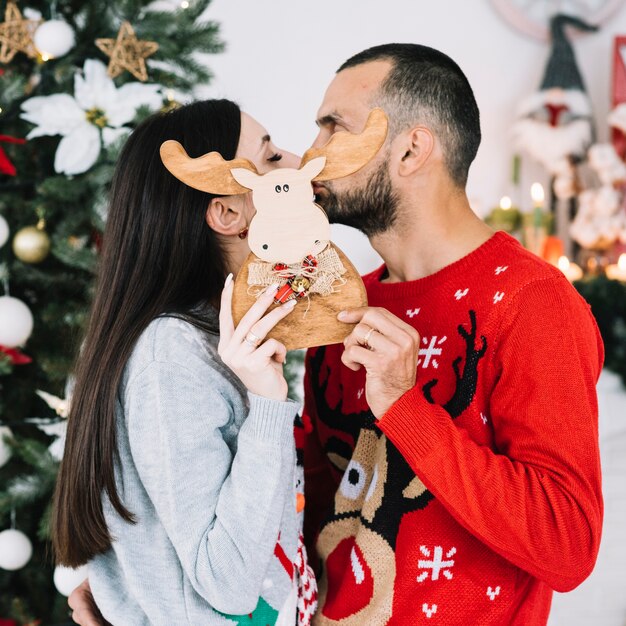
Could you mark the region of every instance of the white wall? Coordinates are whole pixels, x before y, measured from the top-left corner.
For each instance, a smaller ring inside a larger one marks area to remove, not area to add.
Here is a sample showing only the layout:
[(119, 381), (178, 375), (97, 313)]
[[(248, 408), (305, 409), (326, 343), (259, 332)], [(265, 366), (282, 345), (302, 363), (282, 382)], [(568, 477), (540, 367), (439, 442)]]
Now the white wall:
[[(203, 97), (230, 97), (267, 127), (279, 146), (300, 153), (308, 147), (316, 134), (315, 114), (325, 89), (338, 66), (351, 55), (370, 46), (390, 42), (416, 42), (436, 47), (454, 58), (466, 73), (475, 91), (482, 117), (483, 142), (470, 174), (468, 194), (476, 211), (484, 215), (505, 193), (510, 193), (511, 147), (508, 135), (518, 101), (536, 89), (542, 77), (549, 50), (547, 45), (519, 34), (503, 21), (487, 0), (443, 0), (424, 2), (412, 0), (213, 0), (206, 16), (219, 22), (228, 49), (225, 53), (206, 58), (215, 75), (213, 83), (196, 94)], [(597, 33), (576, 39), (575, 46), (579, 64), (596, 111), (601, 139), (608, 136), (605, 120), (609, 109), (613, 38), (617, 34), (626, 34), (626, 10), (622, 9)], [(378, 264), (378, 260), (359, 237), (346, 229), (335, 229), (333, 238), (353, 259), (362, 272)], [(537, 167), (526, 163), (522, 180), (524, 191), (536, 177), (541, 181), (543, 174)]]

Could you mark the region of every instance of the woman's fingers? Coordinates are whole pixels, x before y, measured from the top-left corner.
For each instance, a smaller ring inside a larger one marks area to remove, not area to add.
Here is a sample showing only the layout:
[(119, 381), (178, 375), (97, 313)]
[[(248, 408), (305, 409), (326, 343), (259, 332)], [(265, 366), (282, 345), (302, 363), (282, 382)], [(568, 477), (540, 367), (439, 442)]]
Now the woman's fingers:
[(220, 335), (220, 345), (227, 345), (231, 338), (234, 332), (234, 324), (232, 316), (233, 276), (231, 272), (226, 279), (224, 287), (221, 296), (221, 301), (219, 317)]
[(250, 358), (259, 358), (263, 360), (274, 360), (278, 363), (284, 363), (287, 351), (284, 345), (275, 339), (270, 338), (258, 347)]
[(294, 310), (296, 304), (296, 300), (291, 300), (286, 303), (273, 309), (252, 326), (249, 331), (260, 339), (264, 339), (277, 323), (287, 316), (290, 312)]
[[(244, 315), (235, 329), (232, 337), (237, 343), (241, 343), (247, 334), (251, 331), (252, 327), (264, 314), (273, 302), (274, 296), (278, 288), (279, 284), (274, 284), (267, 288), (265, 292), (259, 296), (255, 302)], [(258, 336), (258, 333), (253, 333)]]

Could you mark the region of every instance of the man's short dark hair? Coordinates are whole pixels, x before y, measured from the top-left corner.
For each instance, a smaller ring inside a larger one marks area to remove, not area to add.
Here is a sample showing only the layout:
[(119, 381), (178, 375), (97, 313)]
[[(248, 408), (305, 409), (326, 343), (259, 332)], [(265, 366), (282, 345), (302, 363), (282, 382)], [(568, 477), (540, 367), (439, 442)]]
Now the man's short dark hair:
[(453, 181), (459, 186), (464, 187), (467, 181), (469, 168), (476, 155), (481, 139), (479, 110), (470, 84), (459, 66), (448, 56), (432, 48), (416, 44), (386, 44), (370, 48), (353, 56), (340, 67), (336, 72), (372, 61), (389, 60), (393, 66), (374, 98), (372, 105), (382, 106), (390, 116), (390, 138), (416, 124), (423, 124), (431, 128), (441, 142), (445, 164)]

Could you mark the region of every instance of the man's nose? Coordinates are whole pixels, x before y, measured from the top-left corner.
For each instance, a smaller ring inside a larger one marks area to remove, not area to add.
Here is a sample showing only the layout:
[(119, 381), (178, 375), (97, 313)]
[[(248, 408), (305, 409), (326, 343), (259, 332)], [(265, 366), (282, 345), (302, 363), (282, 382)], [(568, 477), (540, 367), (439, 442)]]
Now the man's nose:
[(311, 146), (313, 148), (317, 148), (321, 147), (327, 142), (329, 138), (328, 133), (327, 133), (322, 129), (320, 129), (314, 141)]

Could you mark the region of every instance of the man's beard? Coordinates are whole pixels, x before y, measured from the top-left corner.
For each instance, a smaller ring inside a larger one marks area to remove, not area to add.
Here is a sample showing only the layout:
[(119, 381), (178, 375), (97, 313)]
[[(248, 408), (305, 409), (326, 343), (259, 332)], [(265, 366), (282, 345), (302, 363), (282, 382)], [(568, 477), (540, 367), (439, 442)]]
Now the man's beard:
[(356, 228), (369, 237), (388, 231), (394, 224), (397, 218), (398, 200), (397, 196), (393, 191), (387, 163), (383, 162), (366, 184), (359, 188), (344, 191), (339, 194), (334, 191), (331, 182), (325, 185), (327, 193), (320, 198), (319, 202), (326, 212), (331, 223), (342, 224)]

